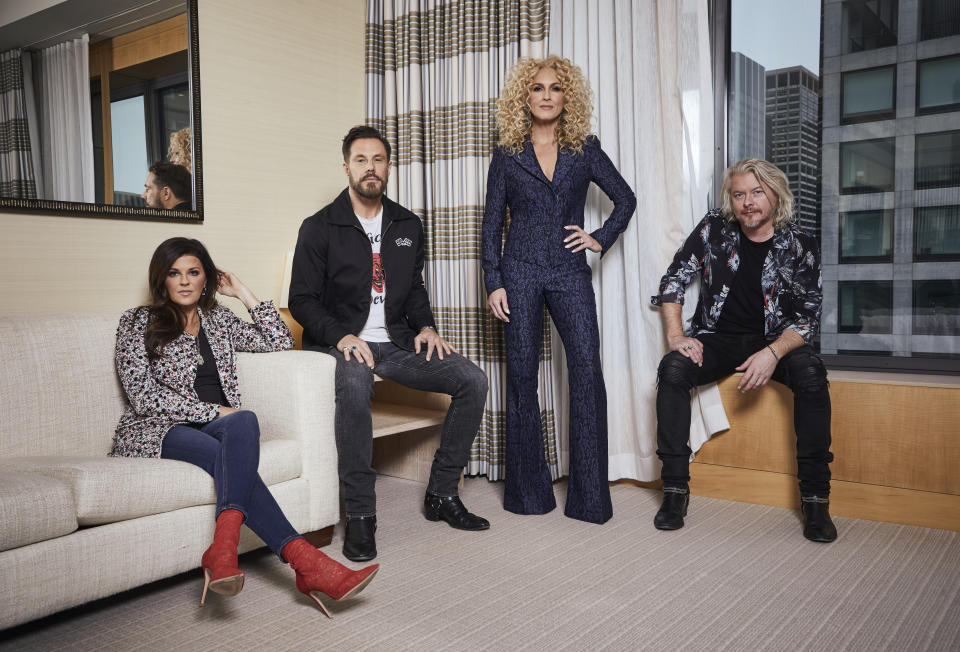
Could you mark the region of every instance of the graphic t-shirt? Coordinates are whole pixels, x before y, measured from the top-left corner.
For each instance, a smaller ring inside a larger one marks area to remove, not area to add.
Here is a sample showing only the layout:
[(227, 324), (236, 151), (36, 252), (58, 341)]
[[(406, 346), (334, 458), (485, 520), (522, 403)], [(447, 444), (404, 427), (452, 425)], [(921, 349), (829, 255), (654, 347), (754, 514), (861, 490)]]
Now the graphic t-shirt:
[(359, 335), (360, 339), (370, 342), (386, 342), (390, 341), (385, 325), (384, 303), (385, 297), (385, 276), (380, 254), (383, 208), (373, 219), (365, 219), (357, 216), (359, 221), (371, 243), (372, 251), (372, 279), (370, 311), (366, 324)]

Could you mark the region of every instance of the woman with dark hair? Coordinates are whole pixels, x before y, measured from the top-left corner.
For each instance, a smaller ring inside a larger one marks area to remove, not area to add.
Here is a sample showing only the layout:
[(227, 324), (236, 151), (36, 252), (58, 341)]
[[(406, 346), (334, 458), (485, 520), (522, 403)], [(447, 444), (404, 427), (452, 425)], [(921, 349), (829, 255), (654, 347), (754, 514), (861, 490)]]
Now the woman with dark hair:
[[(543, 514), (556, 506), (544, 452), (538, 396), (538, 372), (542, 338), (543, 309), (546, 305), (561, 337), (567, 359), (570, 388), (569, 481), (565, 515), (588, 522), (603, 523), (613, 515), (608, 483), (606, 396), (601, 366), (598, 320), (586, 249), (603, 256), (627, 226), (636, 206), (635, 195), (590, 132), (592, 108), (589, 85), (579, 68), (567, 59), (553, 55), (543, 59), (521, 58), (510, 72), (497, 105), (496, 120), (500, 136), (490, 164), (482, 232), (482, 260), (489, 309), (505, 326), (507, 392), (504, 508), (519, 514)], [(596, 183), (615, 204), (605, 224), (591, 233), (584, 231), (584, 204), (590, 183)], [(502, 234), (508, 207), (511, 221), (505, 245)]]
[[(295, 569), (297, 588), (314, 600), (320, 609), (329, 616), (317, 593), (339, 600), (355, 595), (369, 583), (378, 569), (378, 564), (353, 572), (307, 543), (293, 528), (258, 474), (260, 444), (258, 423), (254, 412), (241, 410), (234, 352), (267, 352), (292, 348), (291, 334), (270, 301), (260, 302), (236, 276), (215, 266), (204, 246), (197, 240), (178, 237), (163, 241), (154, 253), (148, 270), (152, 304), (125, 311), (117, 332), (116, 366), (129, 402), (117, 428), (112, 455), (174, 459), (195, 464), (213, 476), (218, 491), (214, 540), (200, 560), (205, 574), (201, 605), (208, 589), (223, 595), (235, 595), (243, 588), (244, 574), (238, 567), (237, 549), (241, 524), (246, 523), (277, 555)], [(254, 323), (247, 323), (216, 302), (216, 292), (239, 299), (250, 312)]]

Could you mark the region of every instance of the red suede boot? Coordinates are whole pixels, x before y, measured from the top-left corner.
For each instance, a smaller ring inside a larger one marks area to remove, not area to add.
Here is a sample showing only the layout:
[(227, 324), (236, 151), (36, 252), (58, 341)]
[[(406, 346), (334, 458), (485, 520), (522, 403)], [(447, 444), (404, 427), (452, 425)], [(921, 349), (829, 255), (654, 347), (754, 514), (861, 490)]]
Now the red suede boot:
[(238, 568), (238, 549), (240, 528), (244, 519), (243, 513), (235, 509), (228, 509), (221, 512), (217, 518), (213, 542), (202, 556), (201, 563), (204, 573), (204, 586), (200, 604), (204, 605), (207, 589), (222, 595), (233, 596), (241, 591), (244, 581), (244, 572)]
[(296, 583), (298, 590), (314, 600), (323, 613), (330, 619), (330, 614), (319, 598), (321, 592), (336, 601), (344, 600), (357, 594), (371, 581), (379, 568), (379, 564), (374, 564), (357, 571), (353, 571), (329, 557), (308, 543), (302, 538), (297, 538), (288, 543), (282, 550), (282, 557), (296, 570)]

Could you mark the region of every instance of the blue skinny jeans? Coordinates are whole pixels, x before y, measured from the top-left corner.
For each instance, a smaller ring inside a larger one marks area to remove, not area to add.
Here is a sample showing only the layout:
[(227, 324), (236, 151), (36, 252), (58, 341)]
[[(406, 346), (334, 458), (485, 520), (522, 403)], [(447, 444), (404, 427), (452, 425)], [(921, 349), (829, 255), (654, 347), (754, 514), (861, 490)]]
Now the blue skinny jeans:
[(270, 549), (282, 559), (281, 551), (286, 544), (300, 536), (289, 522), (258, 473), (260, 446), (260, 432), (256, 415), (252, 411), (241, 410), (212, 421), (198, 428), (185, 425), (174, 426), (166, 434), (162, 443), (161, 458), (190, 462), (213, 476), (217, 492), (217, 516), (225, 509), (235, 509), (244, 514), (246, 525), (263, 540)]

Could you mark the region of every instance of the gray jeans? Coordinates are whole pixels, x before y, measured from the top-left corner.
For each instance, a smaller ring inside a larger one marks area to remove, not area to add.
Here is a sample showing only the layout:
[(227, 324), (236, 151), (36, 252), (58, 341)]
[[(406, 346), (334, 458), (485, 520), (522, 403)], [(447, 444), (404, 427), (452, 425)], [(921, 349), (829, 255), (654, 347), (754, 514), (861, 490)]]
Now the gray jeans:
[(351, 361), (346, 361), (342, 352), (332, 348), (319, 349), (337, 360), (335, 384), (336, 393), (335, 430), (338, 453), (338, 466), (347, 517), (368, 516), (376, 514), (375, 471), (372, 467), (372, 428), (371, 405), (375, 374), (414, 389), (451, 395), (452, 400), (443, 424), (440, 445), (435, 454), (427, 487), (429, 493), (444, 496), (457, 496), (460, 471), (468, 461), (471, 447), (481, 422), (488, 388), (487, 377), (481, 369), (458, 353), (445, 354), (441, 361), (435, 351), (427, 363), (424, 350), (418, 355), (389, 343), (367, 342), (374, 356), (375, 365), (373, 370), (351, 356)]

